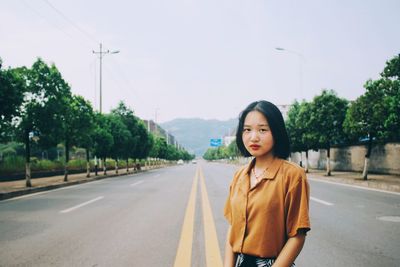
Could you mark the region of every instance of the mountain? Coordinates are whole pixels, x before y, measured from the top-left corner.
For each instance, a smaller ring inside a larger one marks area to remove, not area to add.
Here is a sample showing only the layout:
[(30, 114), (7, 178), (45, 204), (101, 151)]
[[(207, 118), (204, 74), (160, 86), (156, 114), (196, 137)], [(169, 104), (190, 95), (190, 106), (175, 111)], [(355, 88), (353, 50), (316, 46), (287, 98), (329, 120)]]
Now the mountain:
[(194, 118), (186, 119), (180, 118), (182, 119), (176, 119), (160, 124), (161, 127), (166, 130), (170, 133), (175, 137), (179, 144), (183, 145), (187, 151), (198, 156), (202, 156), (209, 147), (210, 139), (215, 138), (221, 138), (227, 135), (235, 130), (237, 126), (237, 119), (233, 119), (225, 121), (213, 120), (206, 120), (198, 118)]

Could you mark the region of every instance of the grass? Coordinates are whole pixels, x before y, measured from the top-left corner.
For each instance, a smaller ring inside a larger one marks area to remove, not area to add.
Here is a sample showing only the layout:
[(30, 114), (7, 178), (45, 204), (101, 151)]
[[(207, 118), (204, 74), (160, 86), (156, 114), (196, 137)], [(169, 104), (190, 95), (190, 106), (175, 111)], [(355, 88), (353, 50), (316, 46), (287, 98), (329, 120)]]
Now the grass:
[[(25, 172), (25, 158), (21, 156), (13, 156), (4, 157), (4, 160), (0, 164), (0, 174), (10, 174), (21, 173)], [(45, 159), (40, 159), (33, 157), (31, 159), (31, 172), (44, 171), (58, 171), (64, 169), (64, 163), (63, 159), (53, 161)], [(80, 170), (85, 171), (87, 162), (83, 159), (71, 159), (68, 165), (69, 170)], [(107, 159), (106, 163), (107, 165), (107, 169), (115, 169), (115, 159)], [(126, 160), (120, 160), (118, 165), (120, 169), (126, 168)], [(128, 164), (129, 164), (129, 168), (133, 168), (135, 162), (133, 159), (129, 159)], [(94, 161), (90, 159), (90, 168), (94, 170)], [(145, 160), (137, 160), (136, 163), (140, 163), (143, 167)]]

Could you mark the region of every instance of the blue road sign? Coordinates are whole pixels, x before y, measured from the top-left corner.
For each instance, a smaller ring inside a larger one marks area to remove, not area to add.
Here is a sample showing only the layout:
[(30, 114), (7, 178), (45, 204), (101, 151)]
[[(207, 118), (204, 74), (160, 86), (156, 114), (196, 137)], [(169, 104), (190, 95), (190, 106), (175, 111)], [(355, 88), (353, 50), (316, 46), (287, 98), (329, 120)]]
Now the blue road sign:
[(219, 139), (210, 139), (210, 146), (213, 147), (217, 147), (222, 146), (222, 139), (218, 138)]

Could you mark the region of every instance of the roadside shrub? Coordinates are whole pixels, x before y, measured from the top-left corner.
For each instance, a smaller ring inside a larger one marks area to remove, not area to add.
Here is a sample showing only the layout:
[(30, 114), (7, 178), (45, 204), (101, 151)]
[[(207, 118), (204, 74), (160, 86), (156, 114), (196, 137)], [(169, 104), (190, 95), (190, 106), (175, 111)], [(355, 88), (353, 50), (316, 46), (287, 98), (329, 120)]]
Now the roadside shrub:
[(0, 173), (4, 174), (9, 173), (13, 173), (24, 172), (25, 168), (25, 158), (21, 156), (10, 156), (8, 157), (4, 157), (4, 159), (0, 165)]

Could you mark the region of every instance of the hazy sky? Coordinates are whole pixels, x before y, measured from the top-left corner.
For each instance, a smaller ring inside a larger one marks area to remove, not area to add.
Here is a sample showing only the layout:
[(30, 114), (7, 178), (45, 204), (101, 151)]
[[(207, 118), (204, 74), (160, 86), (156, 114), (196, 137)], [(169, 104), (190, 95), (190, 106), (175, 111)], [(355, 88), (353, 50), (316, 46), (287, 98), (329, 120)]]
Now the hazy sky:
[[(265, 98), (277, 104), (290, 104), (295, 99), (305, 98), (309, 100), (324, 88), (334, 89), (339, 96), (353, 100), (364, 92), (363, 85), (368, 78), (377, 79), (387, 60), (400, 53), (400, 0), (306, 0), (300, 1), (238, 0), (196, 0), (141, 1), (16, 0), (0, 0), (0, 54), (4, 67), (31, 66), (37, 56), (49, 63), (54, 62), (75, 93), (83, 96), (94, 104), (99, 104), (99, 61), (91, 50), (99, 50), (99, 42), (108, 50), (120, 50), (119, 54), (105, 55), (103, 59), (103, 111), (107, 112), (121, 100), (133, 109), (138, 116), (144, 119), (154, 119), (156, 112), (158, 123), (177, 118), (198, 117), (208, 119), (234, 119), (249, 102)], [(289, 51), (277, 51), (275, 47), (282, 47)]]

